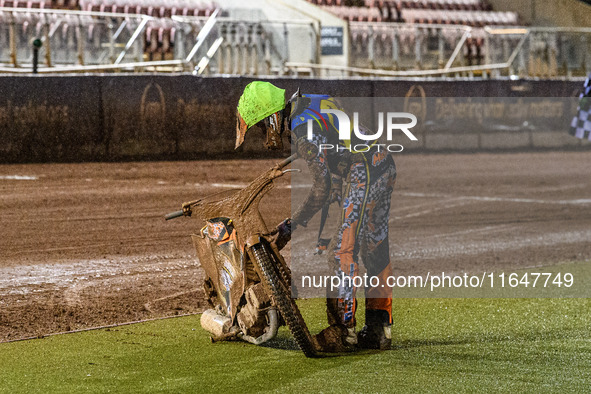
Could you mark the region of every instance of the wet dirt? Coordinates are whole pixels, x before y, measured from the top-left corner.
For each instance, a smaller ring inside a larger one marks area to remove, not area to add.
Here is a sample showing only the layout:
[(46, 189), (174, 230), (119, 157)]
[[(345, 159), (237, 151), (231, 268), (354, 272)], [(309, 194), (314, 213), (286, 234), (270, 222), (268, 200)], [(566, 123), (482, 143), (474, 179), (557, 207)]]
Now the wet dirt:
[[(222, 161), (106, 163), (0, 165), (0, 341), (30, 337), (109, 324), (198, 312), (206, 306), (202, 289), (202, 272), (191, 243), (190, 234), (199, 230), (197, 220), (181, 218), (166, 222), (162, 215), (180, 209), (181, 204), (217, 192), (238, 188), (275, 164), (276, 160)], [(396, 274), (410, 274), (435, 269), (467, 270), (472, 269), (534, 266), (565, 261), (583, 261), (591, 258), (591, 174), (588, 165), (588, 152), (552, 152), (548, 153), (395, 155), (398, 172), (390, 219), (391, 258)], [(291, 198), (302, 199), (310, 180), (305, 172), (290, 174), (276, 180), (276, 188), (262, 199), (261, 210), (270, 228), (290, 215)], [(323, 257), (313, 256), (316, 231), (305, 231), (294, 237), (294, 248), (306, 251), (305, 268), (312, 271), (326, 267)], [(285, 249), (286, 260), (290, 261), (290, 248)], [(333, 208), (329, 222), (337, 215)]]

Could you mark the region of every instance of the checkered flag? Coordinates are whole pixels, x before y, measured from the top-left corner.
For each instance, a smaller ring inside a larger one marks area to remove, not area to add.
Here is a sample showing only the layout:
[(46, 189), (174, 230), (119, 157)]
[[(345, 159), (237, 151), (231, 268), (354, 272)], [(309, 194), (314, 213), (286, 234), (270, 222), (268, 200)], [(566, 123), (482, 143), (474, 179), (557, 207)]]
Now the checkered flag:
[(591, 140), (591, 89), (590, 78), (588, 77), (585, 82), (583, 92), (580, 96), (580, 100), (577, 115), (573, 118), (569, 132), (572, 135), (578, 138)]

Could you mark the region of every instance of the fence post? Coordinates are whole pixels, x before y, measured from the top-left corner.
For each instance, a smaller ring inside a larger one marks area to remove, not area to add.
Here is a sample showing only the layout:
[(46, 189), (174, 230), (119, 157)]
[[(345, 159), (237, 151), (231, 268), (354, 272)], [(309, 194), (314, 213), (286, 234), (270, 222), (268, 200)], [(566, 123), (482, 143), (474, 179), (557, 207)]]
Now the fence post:
[(583, 34), (581, 38), (581, 43), (583, 50), (582, 49), (583, 57), (583, 61), (582, 68), (585, 73), (585, 75), (589, 75), (590, 61), (588, 47), (587, 35)]
[(417, 27), (415, 30), (415, 69), (419, 70), (422, 69), (421, 55), (422, 37), (422, 33), (421, 29)]
[(232, 37), (231, 46), (231, 68), (233, 74), (238, 74), (239, 64), (240, 59), (238, 54), (239, 50), (239, 39), (238, 26), (234, 23), (231, 27), (230, 36)]
[[(314, 42), (313, 49), (314, 47), (313, 56), (313, 63), (319, 64), (321, 60), (321, 22), (317, 21), (310, 24), (314, 37)], [(350, 56), (350, 33), (348, 28), (344, 34), (343, 39), (344, 41), (346, 36), (348, 44), (346, 50)]]
[(487, 65), (491, 64), (491, 55), (490, 53), (491, 49), (490, 42), (490, 38), (488, 33), (485, 33), (484, 42), (484, 53), (485, 65)]
[(78, 64), (80, 65), (84, 65), (84, 50), (85, 38), (83, 33), (82, 32), (82, 27), (79, 15), (78, 18), (78, 22), (76, 26), (77, 45), (78, 53)]
[(287, 23), (283, 23), (284, 48), (284, 52), (282, 62), (281, 69), (279, 73), (279, 75), (284, 75), (285, 73), (285, 65), (289, 60), (289, 46), (288, 42), (289, 38), (289, 32), (287, 27)]
[(116, 59), (115, 56), (115, 48), (114, 31), (113, 33), (114, 26), (112, 22), (109, 22), (107, 28), (108, 28), (109, 44), (109, 58), (112, 65), (115, 61)]
[(375, 35), (374, 30), (372, 25), (370, 25), (369, 28), (369, 32), (368, 39), (369, 37), (368, 54), (368, 59), (370, 64), (370, 68), (375, 68), (375, 52), (374, 54), (375, 46)]
[(259, 58), (261, 37), (262, 27), (260, 23), (257, 23), (253, 26), (252, 31), (251, 54), (251, 66), (252, 64), (251, 73), (253, 75), (259, 75)]
[(264, 34), (264, 53), (265, 71), (265, 75), (270, 75), (271, 73), (271, 68), (272, 64), (271, 57), (271, 41), (266, 32)]
[(227, 25), (224, 23), (220, 23), (220, 35), (224, 40), (221, 47), (218, 52), (218, 73), (222, 75), (225, 71), (226, 60), (229, 44), (229, 38), (227, 32)]
[[(520, 77), (527, 75), (527, 68), (524, 45), (519, 51), (519, 57), (518, 68), (517, 72)], [(527, 39), (529, 44), (528, 49), (529, 50), (531, 50), (531, 35), (526, 38)]]
[(47, 18), (47, 16), (45, 13), (44, 18), (43, 29), (45, 49), (45, 63), (47, 67), (51, 67), (52, 64), (51, 59), (51, 53), (50, 30), (50, 25)]
[(437, 31), (438, 33), (438, 66), (439, 68), (443, 68), (444, 64), (444, 41), (442, 31), (440, 27)]
[[(310, 29), (309, 33), (310, 41), (310, 58), (309, 63), (312, 64), (316, 63), (315, 60), (316, 44), (314, 30), (313, 24), (310, 24)], [(343, 39), (344, 41), (344, 36)]]
[(240, 47), (240, 54), (241, 62), (240, 69), (240, 74), (249, 74), (249, 49), (250, 27), (250, 23), (245, 23), (240, 26), (241, 35), (239, 49)]
[(11, 62), (14, 67), (18, 67), (17, 56), (16, 33), (16, 23), (14, 19), (14, 15), (15, 14), (11, 13), (11, 18), (9, 28), (9, 38), (10, 54)]
[(396, 29), (393, 29), (392, 44), (392, 54), (393, 68), (394, 70), (398, 70), (399, 66), (399, 38)]

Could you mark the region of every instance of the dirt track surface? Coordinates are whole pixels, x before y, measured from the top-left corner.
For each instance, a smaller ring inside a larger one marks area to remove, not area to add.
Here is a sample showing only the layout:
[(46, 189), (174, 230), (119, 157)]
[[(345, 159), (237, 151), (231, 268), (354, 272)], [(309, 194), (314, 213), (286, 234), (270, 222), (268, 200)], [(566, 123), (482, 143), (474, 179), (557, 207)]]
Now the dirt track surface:
[[(216, 192), (239, 187), (274, 164), (276, 160), (251, 160), (247, 161), (224, 161), (13, 165), (0, 166), (0, 341), (103, 325), (201, 311), (205, 306), (201, 284), (203, 274), (188, 235), (199, 230), (197, 221), (185, 218), (164, 222), (163, 214), (180, 209), (180, 203)], [(589, 153), (542, 153), (450, 155), (395, 155), (398, 173), (390, 221), (391, 257), (397, 274), (420, 273), (436, 267), (458, 271), (488, 267), (528, 267), (561, 262), (591, 259), (591, 172), (589, 168)], [(272, 226), (288, 216), (292, 190), (297, 200), (306, 188), (290, 189), (290, 175), (276, 181), (276, 189), (263, 199), (262, 212)], [(315, 235), (310, 232), (293, 242), (309, 243), (311, 255)], [(306, 184), (305, 174), (292, 174), (292, 178), (300, 184)]]

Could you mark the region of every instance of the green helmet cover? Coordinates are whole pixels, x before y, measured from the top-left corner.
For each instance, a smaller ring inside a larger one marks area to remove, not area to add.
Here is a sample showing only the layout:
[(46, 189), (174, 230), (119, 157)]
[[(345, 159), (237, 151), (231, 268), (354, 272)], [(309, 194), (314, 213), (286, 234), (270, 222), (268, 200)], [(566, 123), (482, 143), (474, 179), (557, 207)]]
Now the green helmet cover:
[(268, 82), (259, 81), (255, 81), (250, 83), (246, 86), (242, 95), (239, 100), (238, 111), (248, 127), (250, 127), (272, 114), (285, 108), (285, 90), (279, 88)]

